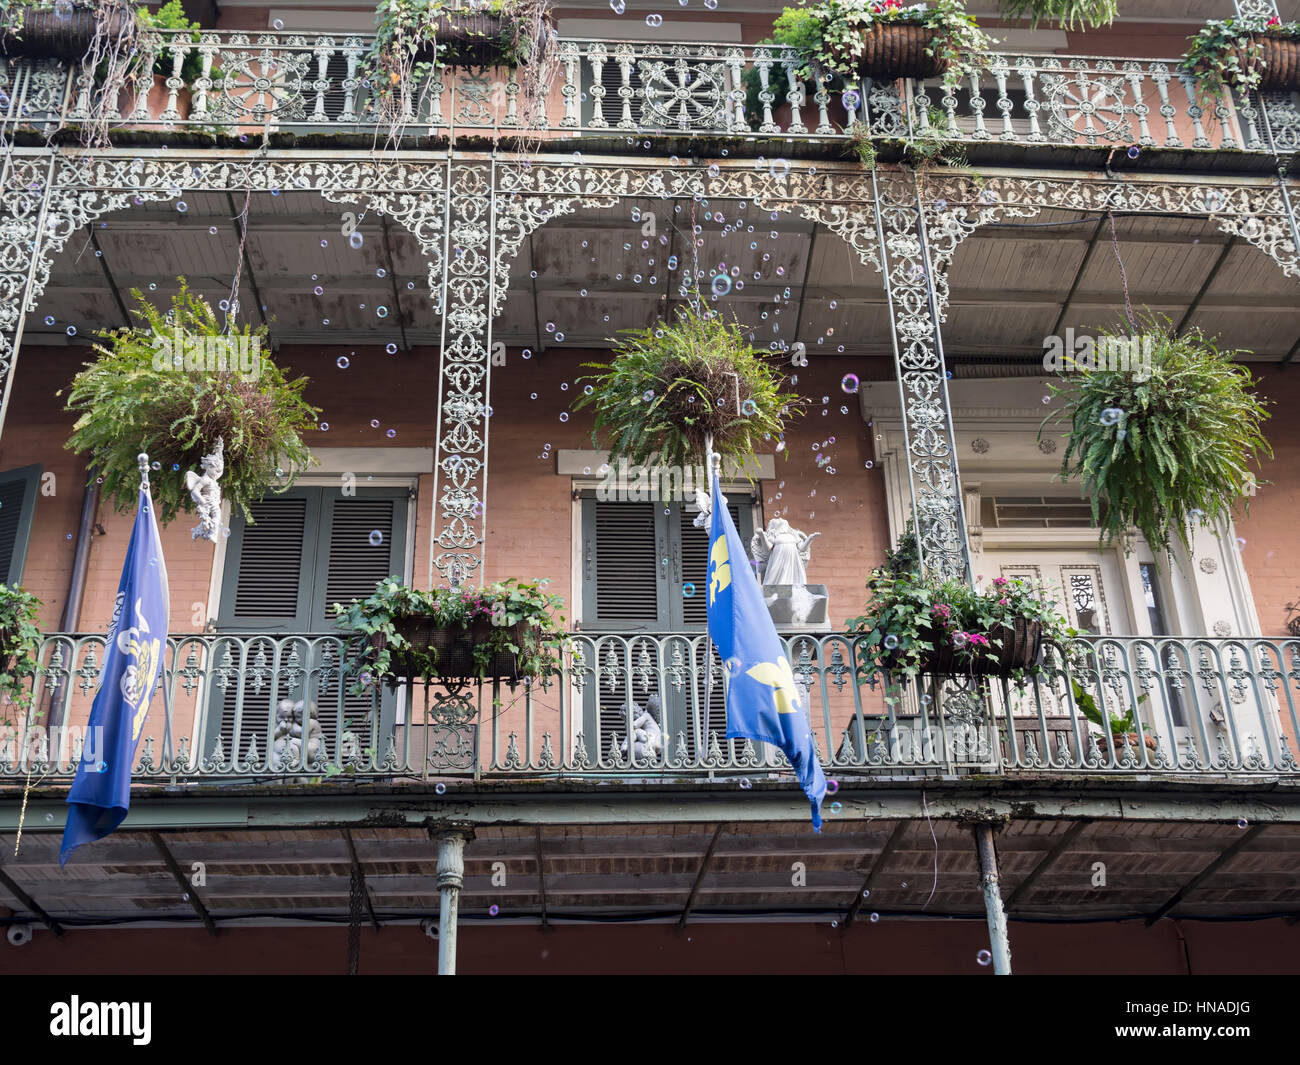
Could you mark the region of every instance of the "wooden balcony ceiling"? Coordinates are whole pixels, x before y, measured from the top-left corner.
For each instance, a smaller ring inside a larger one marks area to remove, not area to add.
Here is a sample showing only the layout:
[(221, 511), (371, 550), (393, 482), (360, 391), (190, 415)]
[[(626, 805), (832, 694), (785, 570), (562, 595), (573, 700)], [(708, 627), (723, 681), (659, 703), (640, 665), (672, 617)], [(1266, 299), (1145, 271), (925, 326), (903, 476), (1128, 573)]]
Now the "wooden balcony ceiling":
[[(267, 319), (274, 343), (438, 345), (442, 330), (427, 293), (428, 267), (410, 233), (370, 212), (361, 223), (362, 245), (353, 248), (341, 231), (341, 210), (312, 193), (253, 196), (242, 284), (242, 303), (256, 320)], [(493, 339), (521, 347), (606, 347), (618, 329), (648, 324), (680, 300), (680, 279), (691, 264), (691, 201), (625, 200), (611, 209), (582, 209), (537, 229), (512, 264), (507, 307), (494, 325)], [(1043, 338), (1070, 327), (1085, 333), (1116, 322), (1124, 309), (1120, 270), (1104, 217), (1046, 209), (1030, 221), (985, 226), (960, 246), (950, 269), (950, 305), (943, 333), (946, 352), (954, 361), (970, 356), (1042, 359)], [(791, 214), (772, 218), (751, 204), (714, 200), (694, 207), (705, 245), (697, 250), (706, 290), (725, 265), (732, 287), (717, 301), (751, 328), (759, 345), (802, 343), (814, 354), (885, 355), (892, 351), (885, 293), (877, 271), (859, 262), (839, 236)], [(183, 274), (215, 303), (228, 295), (238, 256), (240, 198), (214, 193), (189, 193), (184, 214), (167, 204), (130, 208), (68, 243), (26, 328), (25, 344), (82, 343), (95, 328), (122, 326), (132, 287), (162, 302)], [(1134, 309), (1147, 307), (1184, 327), (1197, 326), (1269, 362), (1293, 356), (1300, 341), (1300, 306), (1295, 282), (1248, 242), (1223, 234), (1213, 220), (1172, 215), (1117, 216), (1118, 245)]]
[[(954, 820), (831, 820), (817, 836), (804, 822), (604, 824), (481, 826), (466, 850), (466, 879), (460, 914), (470, 921), (551, 919), (645, 915), (661, 917), (719, 914), (787, 914), (820, 921), (887, 920), (925, 915), (983, 916), (972, 834)], [(1300, 914), (1300, 825), (1075, 820), (1012, 820), (998, 838), (1003, 894), (1012, 917), (1065, 919)], [(175, 831), (158, 836), (124, 831), (80, 850), (64, 872), (57, 867), (59, 834), (28, 830), (15, 858), (13, 833), (0, 834), (0, 905), (23, 909), (8, 885), (17, 884), (55, 919), (198, 919), (159, 851), (159, 839), (187, 877), (200, 861), (208, 883), (193, 890), (216, 920), (241, 916), (347, 915), (351, 865), (342, 828), (297, 830)], [(351, 833), (374, 910), (382, 918), (411, 919), (437, 913), (436, 844), (423, 828), (354, 827)], [(802, 863), (807, 886), (797, 886), (797, 863)]]

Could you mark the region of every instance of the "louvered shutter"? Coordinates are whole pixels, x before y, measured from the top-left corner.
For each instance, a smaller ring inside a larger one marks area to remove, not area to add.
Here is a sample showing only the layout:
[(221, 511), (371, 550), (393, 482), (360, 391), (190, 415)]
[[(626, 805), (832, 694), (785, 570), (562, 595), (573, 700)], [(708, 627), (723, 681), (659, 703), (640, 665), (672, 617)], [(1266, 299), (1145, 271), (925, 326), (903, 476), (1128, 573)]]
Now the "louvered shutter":
[[(335, 632), (332, 604), (370, 595), (379, 579), (404, 572), (407, 502), (403, 489), (357, 489), (355, 496), (341, 496), (337, 489), (303, 488), (250, 506), (256, 525), (234, 518), (218, 627), (221, 632)], [(277, 664), (273, 642), (251, 638), (241, 672), (213, 692), (214, 709), (206, 727), (205, 753), (211, 754), (219, 735), (225, 757), (246, 755), (254, 736), (259, 755), (264, 757), (273, 732), (277, 706), (282, 699), (304, 700), (313, 707), (325, 740), (327, 758), (335, 757), (342, 728), (352, 729), (362, 749), (374, 743), (372, 697), (348, 695), (334, 672), (322, 687), (322, 644), (306, 639), (282, 646)], [(381, 733), (394, 712), (395, 698), (385, 691), (381, 708)], [(242, 690), (243, 712), (236, 731), (236, 706)], [(235, 667), (240, 665), (238, 645), (230, 644)], [(218, 644), (215, 665), (221, 666), (223, 646)], [(299, 677), (307, 684), (292, 686), (289, 682)], [(298, 651), (296, 663), (288, 660), (293, 649)]]
[[(704, 633), (707, 623), (707, 530), (694, 528), (695, 506), (678, 503), (607, 502), (588, 497), (583, 500), (583, 631), (612, 633), (665, 632)], [(622, 648), (608, 643), (599, 654), (601, 668), (613, 666), (585, 696), (584, 731), (591, 744), (598, 735), (601, 754), (608, 757), (611, 740), (620, 745), (627, 730), (628, 670), (643, 664), (654, 665), (654, 650), (647, 645), (644, 658), (639, 644), (632, 639), (630, 664)], [(694, 756), (697, 746), (707, 746), (710, 731), (716, 731), (725, 747), (725, 697), (719, 677), (706, 699), (704, 671), (705, 642), (700, 640), (694, 652), (698, 692), (694, 701), (689, 690), (660, 692), (663, 717), (660, 723), (671, 746), (679, 732), (685, 735), (688, 754)], [(731, 516), (744, 542), (753, 534), (750, 500), (741, 495), (727, 496)], [(632, 704), (643, 708), (653, 689), (633, 681)], [(688, 581), (695, 589), (694, 595), (683, 595)]]
[(38, 464), (0, 473), (0, 582), (15, 586), (21, 582), (30, 530), (34, 514), (36, 495), (41, 468)]

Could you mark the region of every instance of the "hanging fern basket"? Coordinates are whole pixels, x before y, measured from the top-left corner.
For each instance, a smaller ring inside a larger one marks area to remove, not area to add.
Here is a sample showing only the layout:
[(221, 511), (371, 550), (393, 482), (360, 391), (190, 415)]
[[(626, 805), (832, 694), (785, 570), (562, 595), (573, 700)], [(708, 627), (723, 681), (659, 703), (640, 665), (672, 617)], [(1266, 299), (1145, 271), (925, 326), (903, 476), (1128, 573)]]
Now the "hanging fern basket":
[[(1251, 41), (1258, 50), (1256, 59), (1253, 64), (1260, 74), (1259, 89), (1263, 91), (1283, 92), (1300, 91), (1300, 39), (1282, 37), (1265, 34), (1254, 34)], [(1243, 66), (1251, 62), (1250, 57), (1239, 52), (1239, 58)]]
[(429, 21), (435, 29), (436, 44), (431, 41), (417, 51), (414, 58), (416, 63), (438, 61), (454, 67), (492, 67), (502, 65), (519, 31), (519, 21), (510, 14), (468, 10), (442, 12)]
[[(85, 57), (95, 37), (99, 16), (95, 10), (76, 9), (61, 15), (50, 8), (27, 7), (21, 11), (21, 22), (17, 32), (6, 31), (0, 41), (6, 55), (79, 61)], [(118, 40), (127, 29), (131, 17), (128, 12), (114, 11), (105, 16), (103, 39), (110, 41)]]
[(928, 27), (903, 23), (875, 23), (861, 34), (862, 52), (859, 62), (859, 73), (874, 80), (892, 80), (900, 78), (929, 79), (940, 77), (947, 71), (949, 64), (946, 58), (931, 54), (926, 50), (935, 48), (936, 32)]
[[(394, 627), (410, 646), (390, 649), (390, 676), (386, 678), (391, 687), (402, 681), (419, 681), (432, 678), (455, 682), (477, 679), (502, 679), (514, 684), (522, 677), (518, 655), (507, 650), (490, 653), (484, 666), (475, 655), (475, 648), (488, 642), (490, 637), (503, 631), (492, 627), (489, 620), (477, 619), (469, 625), (449, 626), (428, 615), (410, 615), (394, 619)], [(506, 639), (517, 647), (536, 646), (540, 638), (540, 629), (526, 622), (519, 622), (512, 626)], [(371, 644), (377, 654), (384, 649), (387, 641), (382, 632), (371, 635)]]

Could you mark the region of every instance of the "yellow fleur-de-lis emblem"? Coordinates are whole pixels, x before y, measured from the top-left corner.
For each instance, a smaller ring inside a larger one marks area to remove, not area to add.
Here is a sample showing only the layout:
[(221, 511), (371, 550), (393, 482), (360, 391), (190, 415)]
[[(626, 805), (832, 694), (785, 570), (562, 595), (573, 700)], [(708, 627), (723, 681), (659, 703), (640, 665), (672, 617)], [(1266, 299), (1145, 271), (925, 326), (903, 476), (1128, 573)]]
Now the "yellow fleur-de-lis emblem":
[(711, 606), (715, 602), (718, 592), (727, 588), (731, 582), (731, 575), (726, 536), (724, 532), (713, 541), (710, 553), (711, 576), (709, 590), (710, 597), (709, 601)]
[(773, 695), (778, 713), (797, 713), (798, 695), (792, 669), (786, 657), (782, 654), (776, 662), (759, 662), (745, 672), (762, 684), (772, 687)]

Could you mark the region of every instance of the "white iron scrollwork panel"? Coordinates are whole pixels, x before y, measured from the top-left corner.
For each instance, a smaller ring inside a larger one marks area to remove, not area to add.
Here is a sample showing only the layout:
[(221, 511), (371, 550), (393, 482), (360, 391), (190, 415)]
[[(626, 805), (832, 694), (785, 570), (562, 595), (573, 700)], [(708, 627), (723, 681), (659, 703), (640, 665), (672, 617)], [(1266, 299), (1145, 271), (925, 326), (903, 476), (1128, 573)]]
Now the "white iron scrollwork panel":
[(959, 486), (960, 482), (937, 315), (938, 297), (933, 281), (933, 267), (929, 258), (920, 198), (912, 174), (876, 172), (877, 210), (882, 242), (881, 251), (894, 330), (896, 365), (902, 396), (902, 408), (917, 539), (926, 571), (942, 578), (969, 580), (971, 567)]

